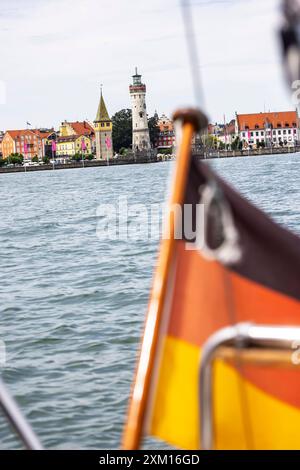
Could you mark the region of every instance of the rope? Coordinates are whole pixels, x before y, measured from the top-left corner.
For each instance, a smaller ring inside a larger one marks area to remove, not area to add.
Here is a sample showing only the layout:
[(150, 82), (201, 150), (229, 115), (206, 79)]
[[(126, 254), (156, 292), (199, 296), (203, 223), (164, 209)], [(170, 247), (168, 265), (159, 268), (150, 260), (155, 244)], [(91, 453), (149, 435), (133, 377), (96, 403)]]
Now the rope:
[(190, 0), (181, 0), (181, 5), (182, 15), (189, 58), (191, 73), (193, 81), (193, 85), (194, 93), (196, 104), (201, 109), (205, 109), (204, 100), (204, 95), (203, 88), (200, 71), (200, 64), (197, 45), (196, 40), (191, 7)]
[[(196, 39), (195, 34), (191, 5), (189, 0), (180, 0), (186, 40), (187, 45), (191, 71), (193, 82), (194, 94), (196, 103), (200, 108), (204, 108), (204, 94), (200, 71), (200, 64)], [(241, 376), (242, 369), (242, 365), (239, 360), (237, 350), (236, 362), (236, 366), (239, 375), (238, 379), (238, 383), (243, 423), (245, 432), (246, 446), (249, 449), (254, 449), (254, 445), (253, 430), (252, 430), (248, 399), (245, 387), (244, 381)], [(226, 297), (229, 322), (233, 326), (237, 324), (237, 318), (235, 309), (232, 282), (225, 268), (224, 270), (224, 286)]]

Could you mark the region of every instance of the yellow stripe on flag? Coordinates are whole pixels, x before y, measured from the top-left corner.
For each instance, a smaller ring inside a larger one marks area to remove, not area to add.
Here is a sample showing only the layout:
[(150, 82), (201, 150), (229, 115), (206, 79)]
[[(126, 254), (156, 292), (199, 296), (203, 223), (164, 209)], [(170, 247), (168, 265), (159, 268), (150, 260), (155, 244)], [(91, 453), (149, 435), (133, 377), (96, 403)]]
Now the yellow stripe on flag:
[[(198, 381), (200, 352), (199, 348), (181, 340), (170, 337), (166, 337), (164, 345), (155, 397), (150, 429), (151, 434), (177, 447), (185, 449), (199, 449), (199, 434)], [(251, 427), (253, 431), (253, 441), (255, 449), (299, 449), (299, 440), (298, 431), (300, 419), (300, 410), (289, 405), (265, 393), (247, 381), (243, 379), (243, 389), (247, 399), (247, 412), (250, 417)], [(215, 373), (214, 406), (214, 413), (216, 432), (216, 449), (247, 449), (240, 390), (241, 378), (234, 368), (220, 361), (216, 364)]]

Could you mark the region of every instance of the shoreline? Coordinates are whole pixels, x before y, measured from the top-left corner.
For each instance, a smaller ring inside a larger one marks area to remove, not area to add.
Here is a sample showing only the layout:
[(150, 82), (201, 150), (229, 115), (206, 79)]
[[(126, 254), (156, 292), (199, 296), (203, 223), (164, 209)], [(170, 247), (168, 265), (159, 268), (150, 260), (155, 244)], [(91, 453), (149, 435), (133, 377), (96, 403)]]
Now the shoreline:
[(299, 153), (300, 151), (300, 146), (294, 146), (296, 147), (274, 148), (267, 148), (261, 149), (263, 148), (252, 150), (231, 150), (211, 151), (207, 151), (203, 152), (203, 150), (195, 148), (193, 150), (193, 155), (201, 159), (209, 159), (226, 158), (243, 157), (262, 156), (266, 156)]
[[(125, 158), (110, 159), (108, 163), (106, 160), (91, 160), (93, 161), (86, 160), (83, 166), (82, 162), (74, 162), (67, 164), (56, 164), (53, 170), (53, 164), (45, 164), (34, 166), (23, 167), (19, 166), (7, 168), (8, 167), (0, 167), (0, 174), (13, 173), (17, 173), (21, 172), (24, 173), (36, 171), (52, 171), (69, 169), (113, 166), (157, 163), (167, 161), (172, 161), (174, 159), (158, 159), (155, 157), (147, 157), (129, 158), (123, 157)], [(192, 149), (193, 156), (194, 156), (200, 160), (207, 160), (211, 159), (260, 156), (265, 156), (300, 153), (300, 146), (290, 148), (280, 148), (252, 150), (244, 150), (228, 151), (224, 150), (216, 152), (204, 152), (199, 149)]]
[(112, 159), (108, 162), (105, 160), (94, 160), (90, 161), (88, 160), (84, 161), (84, 166), (81, 161), (79, 162), (74, 162), (67, 164), (56, 164), (53, 169), (53, 164), (46, 164), (35, 166), (26, 166), (28, 167), (19, 166), (7, 168), (8, 167), (0, 167), (0, 174), (11, 173), (16, 173), (20, 172), (25, 173), (35, 171), (52, 171), (70, 169), (82, 168), (101, 167), (105, 167), (121, 165), (140, 164), (146, 164), (155, 163), (160, 161), (155, 158), (151, 157), (152, 158), (147, 157), (143, 158), (139, 157), (137, 159), (131, 158), (126, 158)]

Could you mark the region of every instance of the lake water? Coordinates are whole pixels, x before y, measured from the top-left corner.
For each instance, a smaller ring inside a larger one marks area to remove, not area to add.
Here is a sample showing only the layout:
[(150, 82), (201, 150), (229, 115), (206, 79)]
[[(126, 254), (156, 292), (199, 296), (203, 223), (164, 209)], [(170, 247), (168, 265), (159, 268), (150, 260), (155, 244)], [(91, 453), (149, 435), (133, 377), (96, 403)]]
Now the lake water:
[[(120, 196), (127, 195), (131, 203), (153, 204), (164, 201), (168, 178), (173, 162), (146, 165), (123, 166), (0, 175), (0, 247), (0, 339), (4, 340), (7, 348), (7, 363), (1, 374), (46, 448), (118, 448), (120, 440), (135, 361), (146, 309), (158, 244), (158, 240), (99, 240), (96, 231), (100, 218), (96, 211), (99, 204), (115, 204)], [(226, 178), (245, 195), (266, 211), (279, 222), (300, 234), (300, 154), (269, 157), (256, 157), (215, 160), (211, 164)], [(0, 414), (0, 447), (6, 449), (21, 447)]]

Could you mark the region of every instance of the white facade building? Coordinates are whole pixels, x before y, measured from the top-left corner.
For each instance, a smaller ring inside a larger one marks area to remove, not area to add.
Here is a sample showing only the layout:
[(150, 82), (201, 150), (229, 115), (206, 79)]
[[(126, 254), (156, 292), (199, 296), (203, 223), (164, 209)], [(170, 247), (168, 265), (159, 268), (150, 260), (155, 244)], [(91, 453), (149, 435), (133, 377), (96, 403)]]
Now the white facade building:
[(142, 151), (148, 150), (151, 148), (148, 124), (146, 105), (146, 85), (141, 83), (141, 75), (139, 75), (136, 67), (135, 75), (133, 75), (133, 84), (129, 87), (132, 103), (132, 124), (133, 128), (132, 143), (132, 148), (134, 152), (138, 150)]
[(237, 115), (236, 124), (236, 132), (245, 146), (257, 147), (262, 144), (262, 145), (278, 147), (283, 146), (294, 146), (298, 144), (300, 140), (299, 117), (296, 111), (291, 111), (287, 112), (266, 113), (252, 114), (245, 114)]

